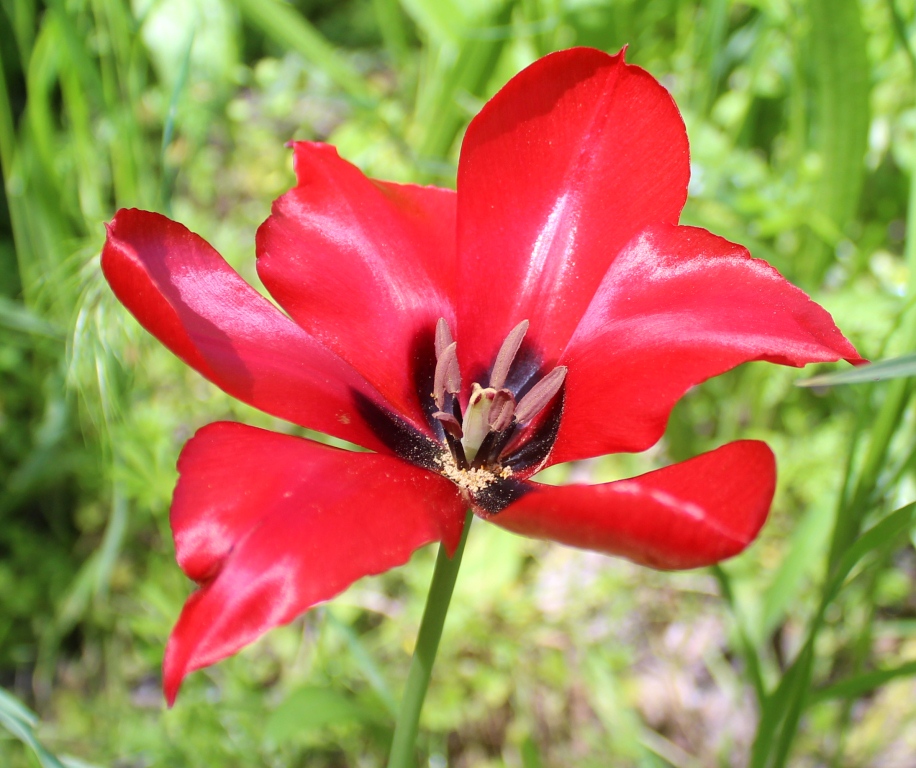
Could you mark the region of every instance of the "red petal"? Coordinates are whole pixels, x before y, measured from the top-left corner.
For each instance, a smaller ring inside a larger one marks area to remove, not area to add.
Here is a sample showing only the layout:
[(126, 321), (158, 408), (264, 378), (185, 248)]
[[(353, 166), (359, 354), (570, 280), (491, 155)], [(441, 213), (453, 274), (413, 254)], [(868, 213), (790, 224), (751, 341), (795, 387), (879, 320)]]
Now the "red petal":
[(450, 190), (373, 181), (338, 156), (335, 147), (301, 142), (294, 144), (298, 186), (275, 202), (272, 214), (258, 232), (258, 272), (266, 287), (297, 323), (359, 371), (402, 413), (411, 413), (422, 423), (416, 376), (417, 346), (425, 343), (430, 365), (434, 365), (432, 340), (438, 318), (444, 317), (454, 325), (451, 301), (455, 279), (455, 193)]
[(672, 406), (690, 387), (745, 362), (757, 359), (793, 366), (845, 358), (854, 364), (863, 361), (840, 332), (827, 312), (763, 261), (752, 259), (746, 249), (699, 228), (658, 225), (634, 239), (614, 261), (560, 362), (568, 367), (565, 408), (551, 463), (614, 452), (645, 450), (661, 437)]
[(623, 53), (613, 56), (582, 47), (553, 54), (534, 63), (510, 81), (471, 122), (462, 147), (458, 175), (459, 318), (456, 336), (463, 368), (488, 367), (505, 335), (522, 319), (531, 320), (530, 339), (540, 347), (548, 367), (566, 345), (608, 267), (620, 249), (650, 222), (676, 223), (686, 198), (689, 164), (686, 130), (670, 94), (644, 70), (624, 64)]
[(766, 519), (775, 488), (775, 460), (766, 444), (756, 441), (738, 441), (689, 460), (635, 478), (599, 485), (573, 485), (556, 487), (527, 483), (534, 490), (489, 520), (521, 535), (551, 540), (581, 548), (622, 556), (638, 563), (665, 570), (693, 568), (713, 564), (741, 552), (754, 539)]
[(354, 391), (378, 400), (364, 380), (336, 355), (324, 348), (246, 283), (207, 242), (181, 225), (158, 214), (136, 210), (120, 210), (108, 228), (108, 238), (102, 253), (102, 268), (116, 296), (145, 327), (180, 358), (229, 394), (275, 416), (373, 448), (384, 448), (364, 424), (353, 403)]
[(186, 446), (179, 461), (180, 479), (175, 493), (171, 516), (178, 561), (188, 575), (205, 584), (190, 597), (169, 640), (164, 664), (165, 692), (171, 705), (183, 678), (190, 672), (231, 655), (272, 628), (288, 622), (316, 603), (329, 599), (363, 576), (377, 574), (406, 562), (416, 548), (441, 539), (453, 552), (460, 536), (464, 506), (454, 486), (442, 478), (388, 456), (337, 450), (314, 442), (233, 423), (216, 423), (203, 428)]

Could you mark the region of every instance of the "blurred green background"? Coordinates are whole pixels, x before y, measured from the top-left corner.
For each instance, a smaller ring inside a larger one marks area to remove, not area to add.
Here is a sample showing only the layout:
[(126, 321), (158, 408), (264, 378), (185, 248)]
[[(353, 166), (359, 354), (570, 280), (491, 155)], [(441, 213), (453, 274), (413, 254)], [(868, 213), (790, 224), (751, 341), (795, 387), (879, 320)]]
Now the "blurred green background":
[[(190, 676), (174, 710), (163, 708), (159, 669), (165, 640), (191, 587), (174, 563), (167, 514), (179, 448), (197, 427), (220, 417), (291, 430), (227, 398), (150, 340), (110, 295), (97, 265), (106, 222), (119, 206), (136, 206), (166, 212), (209, 240), (255, 285), (253, 239), (273, 199), (293, 183), (288, 139), (328, 140), (371, 176), (452, 186), (462, 130), (486, 99), (519, 69), (549, 51), (578, 44), (619, 51), (663, 81), (682, 108), (691, 140), (693, 176), (684, 220), (745, 244), (824, 304), (866, 356), (876, 359), (916, 350), (916, 213), (908, 213), (916, 163), (916, 8), (910, 0), (238, 0), (0, 0), (0, 157), (4, 181), (0, 211), (0, 766), (382, 766), (435, 553), (421, 550), (406, 567), (356, 586), (226, 662)], [(491, 526), (474, 526), (424, 713), (418, 759), (432, 768), (574, 766), (916, 766), (916, 554), (912, 544), (915, 446), (911, 380), (813, 390), (795, 388), (801, 372), (755, 363), (695, 389), (678, 405), (663, 443), (644, 455), (609, 457), (550, 470), (548, 481), (602, 481), (641, 472), (741, 437), (765, 438), (777, 452), (781, 479), (772, 517), (760, 541), (739, 558), (712, 570), (663, 575), (596, 555), (515, 538)]]

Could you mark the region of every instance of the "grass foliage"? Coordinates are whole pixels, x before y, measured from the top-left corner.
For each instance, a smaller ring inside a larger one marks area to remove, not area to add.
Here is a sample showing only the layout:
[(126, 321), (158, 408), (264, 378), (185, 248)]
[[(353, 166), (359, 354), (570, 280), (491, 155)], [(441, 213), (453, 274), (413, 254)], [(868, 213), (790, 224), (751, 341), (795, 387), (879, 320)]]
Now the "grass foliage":
[[(253, 282), (253, 231), (292, 179), (287, 139), (329, 140), (367, 172), (383, 178), (453, 184), (460, 133), (487, 97), (523, 66), (549, 51), (577, 44), (619, 50), (664, 81), (683, 110), (691, 139), (694, 174), (684, 219), (746, 244), (830, 309), (863, 353), (876, 360), (916, 351), (916, 6), (909, 0), (136, 0), (0, 0), (0, 466), (0, 764), (7, 766), (379, 766), (384, 760), (434, 555), (421, 550), (406, 568), (364, 582), (220, 665), (191, 676), (175, 709), (163, 709), (159, 673), (163, 644), (190, 587), (174, 564), (166, 516), (179, 448), (198, 426), (221, 417), (290, 429), (227, 398), (160, 349), (112, 299), (97, 262), (106, 222), (121, 205), (169, 212), (211, 241)], [(916, 554), (913, 547), (916, 452), (912, 365), (893, 367), (875, 382), (798, 389), (799, 371), (754, 363), (695, 389), (677, 406), (663, 443), (644, 455), (610, 457), (551, 470), (549, 479), (598, 481), (634, 474), (744, 436), (770, 441), (780, 461), (780, 483), (771, 521), (750, 552), (711, 571), (662, 575), (603, 557), (522, 540), (485, 525), (472, 529), (422, 723), (421, 758), (429, 766), (752, 766), (912, 766), (916, 752)]]

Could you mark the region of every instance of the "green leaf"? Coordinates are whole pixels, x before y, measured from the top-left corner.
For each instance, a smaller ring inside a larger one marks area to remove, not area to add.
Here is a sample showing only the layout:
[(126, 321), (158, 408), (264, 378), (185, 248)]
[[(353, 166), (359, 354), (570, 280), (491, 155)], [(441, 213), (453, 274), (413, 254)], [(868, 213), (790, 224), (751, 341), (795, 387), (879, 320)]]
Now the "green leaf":
[(817, 504), (811, 508), (797, 526), (792, 535), (788, 553), (784, 557), (773, 579), (763, 596), (763, 613), (758, 638), (768, 637), (782, 621), (787, 609), (797, 597), (800, 583), (811, 570), (820, 563), (824, 555), (830, 531), (832, 517), (830, 507), (826, 504)]
[(339, 619), (332, 610), (327, 610), (326, 616), (329, 624), (342, 634), (355, 661), (370, 685), (391, 715), (396, 717), (397, 711), (397, 704), (382, 673), (354, 630), (350, 626)]
[(893, 547), (916, 523), (916, 501), (894, 511), (860, 535), (839, 561), (825, 590), (823, 599), (825, 604), (831, 602), (839, 592), (847, 577), (859, 563), (863, 559), (872, 552)]
[[(807, 7), (810, 23), (810, 43), (805, 48), (814, 71), (816, 90), (816, 138), (820, 151), (823, 169), (813, 211), (821, 211), (827, 215), (839, 234), (843, 233), (855, 214), (862, 187), (865, 170), (864, 159), (868, 144), (870, 96), (867, 43), (858, 0), (808, 0)], [(804, 267), (809, 277), (820, 279), (832, 260), (832, 249), (823, 247), (812, 251)]]
[(490, 13), (477, 19), (476, 24), (468, 29), (465, 37), (458, 43), (443, 43), (429, 59), (428, 66), (433, 76), (428, 79), (418, 98), (415, 122), (423, 131), (417, 152), (421, 161), (434, 162), (446, 158), (458, 135), (471, 116), (465, 104), (469, 97), (473, 100), (482, 98), (491, 75), (509, 38), (508, 26), (517, 0), (502, 0), (493, 5)]
[(809, 630), (809, 635), (802, 649), (774, 691), (764, 702), (751, 757), (751, 768), (775, 768), (786, 765), (801, 716), (809, 702), (810, 686), (814, 668), (816, 639), (821, 626), (826, 607), (836, 598), (850, 573), (865, 557), (876, 551), (894, 546), (916, 521), (916, 502), (894, 511), (860, 535), (839, 560), (823, 590), (821, 604)]
[(34, 731), (39, 721), (37, 716), (27, 708), (16, 698), (4, 690), (0, 688), (0, 726), (32, 750), (42, 768), (96, 768), (90, 764), (70, 758), (56, 756), (47, 749), (39, 740)]
[(541, 758), (540, 752), (536, 744), (530, 736), (527, 736), (522, 743), (520, 750), (523, 768), (543, 768), (543, 762)]
[(460, 5), (452, 0), (402, 0), (402, 5), (404, 9), (429, 38), (442, 42), (450, 42), (457, 43), (465, 29), (467, 18)]
[(388, 52), (397, 63), (403, 64), (407, 61), (409, 54), (409, 34), (405, 15), (398, 0), (373, 0), (373, 7), (379, 29)]
[(797, 381), (795, 386), (806, 387), (814, 387), (861, 383), (871, 383), (916, 375), (916, 353), (859, 366), (852, 370), (820, 375), (804, 380)]
[(362, 77), (313, 26), (295, 9), (276, 0), (236, 0), (236, 4), (247, 20), (280, 45), (299, 53), (309, 62), (323, 71), (355, 100), (366, 103), (375, 102), (374, 96)]
[(294, 691), (275, 709), (268, 719), (265, 731), (266, 736), (277, 744), (287, 742), (303, 731), (314, 730), (329, 726), (368, 722), (375, 719), (375, 715), (354, 700), (332, 688), (317, 686), (305, 686)]
[(24, 305), (0, 296), (0, 327), (4, 327), (9, 330), (56, 339), (63, 340), (65, 332), (57, 326), (48, 322), (31, 311)]
[(812, 693), (811, 703), (816, 703), (832, 699), (853, 698), (865, 695), (897, 678), (916, 675), (916, 661), (912, 661), (890, 669), (881, 669), (861, 674), (833, 684)]
[(737, 600), (730, 575), (722, 565), (718, 564), (711, 567), (713, 574), (719, 583), (723, 597), (728, 604), (734, 619), (739, 638), (740, 648), (747, 670), (747, 674), (753, 685), (758, 702), (765, 701), (765, 690), (759, 655), (755, 646), (754, 638), (748, 628), (748, 623), (741, 605)]

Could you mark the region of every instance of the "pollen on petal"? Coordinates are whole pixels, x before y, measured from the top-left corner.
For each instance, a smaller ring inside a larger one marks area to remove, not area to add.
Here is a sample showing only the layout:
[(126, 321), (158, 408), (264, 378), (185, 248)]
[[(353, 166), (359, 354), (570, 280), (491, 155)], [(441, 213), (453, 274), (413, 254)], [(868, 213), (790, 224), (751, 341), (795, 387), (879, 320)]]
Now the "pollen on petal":
[(512, 476), (513, 472), (510, 467), (503, 467), (496, 471), (482, 467), (463, 469), (458, 466), (450, 452), (444, 451), (435, 461), (441, 473), (463, 490), (471, 494), (479, 493), (497, 481), (507, 479)]

